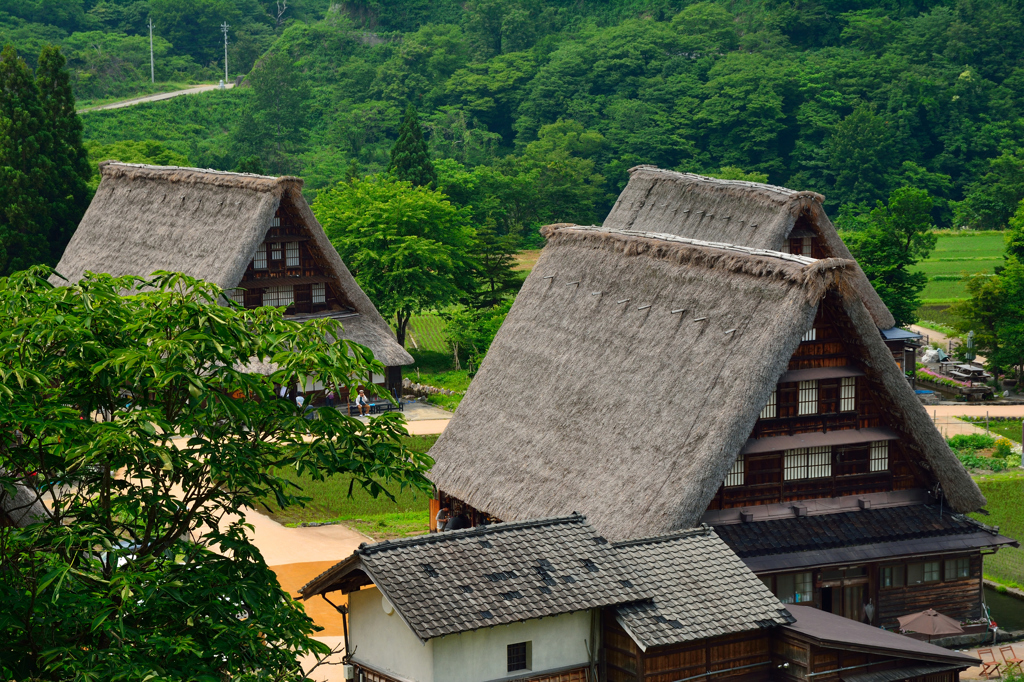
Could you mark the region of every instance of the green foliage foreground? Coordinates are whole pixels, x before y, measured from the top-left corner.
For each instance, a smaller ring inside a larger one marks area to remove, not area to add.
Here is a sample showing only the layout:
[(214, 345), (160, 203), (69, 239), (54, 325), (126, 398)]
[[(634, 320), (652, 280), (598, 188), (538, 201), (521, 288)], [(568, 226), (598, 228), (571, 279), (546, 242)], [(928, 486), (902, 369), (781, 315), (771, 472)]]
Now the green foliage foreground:
[[(268, 497), (281, 509), (304, 502), (299, 489), (277, 472), (284, 467), (313, 482), (338, 473), (373, 496), (412, 487), (427, 491), (428, 456), (406, 449), (401, 416), (389, 413), (365, 424), (330, 409), (313, 421), (291, 402), (274, 397), (274, 386), (310, 377), (347, 394), (351, 377), (384, 371), (368, 349), (350, 342), (328, 343), (341, 334), (336, 322), (321, 320), (302, 325), (283, 319), (280, 309), (245, 310), (223, 306), (219, 287), (172, 273), (157, 273), (151, 278), (89, 276), (73, 287), (53, 288), (47, 282), (48, 269), (38, 268), (0, 280), (0, 484), (3, 494), (14, 495), (17, 486), (44, 500), (50, 514), (25, 528), (0, 527), (0, 679), (302, 680), (297, 655), (327, 653), (327, 648), (310, 637), (315, 625), (284, 591), (246, 534), (245, 513)], [(277, 368), (270, 377), (245, 371), (252, 357), (270, 362)]]

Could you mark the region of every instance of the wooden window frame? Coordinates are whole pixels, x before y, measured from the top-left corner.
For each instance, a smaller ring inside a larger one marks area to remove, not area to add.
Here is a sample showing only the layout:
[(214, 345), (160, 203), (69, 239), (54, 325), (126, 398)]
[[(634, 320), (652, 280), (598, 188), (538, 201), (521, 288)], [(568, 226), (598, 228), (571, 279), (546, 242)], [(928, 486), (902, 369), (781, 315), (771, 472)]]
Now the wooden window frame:
[(311, 291), (311, 301), (313, 305), (326, 303), (326, 284), (321, 282), (319, 283), (313, 283)]
[(759, 416), (759, 419), (775, 419), (778, 415), (778, 389), (776, 386), (772, 391), (767, 403), (762, 410)]
[(268, 246), (264, 243), (260, 243), (257, 247), (253, 257), (252, 265), (254, 270), (266, 270), (268, 267), (268, 261), (266, 247)]
[(847, 412), (856, 411), (856, 377), (842, 377), (840, 383), (840, 401), (839, 412)]
[(277, 261), (282, 260), (284, 252), (282, 248), (282, 242), (271, 242), (268, 246), (270, 252), (268, 260), (271, 261)]
[(797, 416), (807, 416), (819, 414), (820, 410), (819, 405), (819, 385), (817, 380), (799, 382), (798, 393)]
[(783, 451), (783, 482), (828, 478), (832, 477), (832, 446), (818, 446), (820, 447), (801, 448)]
[(873, 473), (889, 471), (889, 463), (890, 459), (889, 450), (889, 441), (872, 441), (870, 444), (870, 462), (869, 471)]
[(507, 672), (509, 673), (527, 670), (531, 670), (530, 651), (532, 641), (526, 641), (524, 642), (512, 643), (507, 645)]
[(267, 307), (275, 307), (290, 306), (295, 303), (295, 295), (294, 286), (290, 285), (265, 288), (263, 292), (263, 305)]
[(737, 458), (732, 467), (726, 476), (723, 485), (725, 487), (739, 487), (745, 485), (745, 458), (743, 453), (740, 453)]
[(286, 267), (301, 267), (300, 249), (299, 242), (289, 242), (285, 243), (285, 253)]
[(816, 327), (813, 327), (805, 333), (801, 339), (801, 342), (812, 342), (817, 340), (817, 331)]

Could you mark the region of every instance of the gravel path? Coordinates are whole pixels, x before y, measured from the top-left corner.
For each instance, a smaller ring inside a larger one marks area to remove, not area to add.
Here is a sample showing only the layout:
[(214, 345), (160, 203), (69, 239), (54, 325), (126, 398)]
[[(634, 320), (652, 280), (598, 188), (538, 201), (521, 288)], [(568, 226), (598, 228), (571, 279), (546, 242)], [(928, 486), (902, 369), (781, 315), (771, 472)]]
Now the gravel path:
[[(219, 84), (214, 84), (210, 85), (203, 85), (181, 90), (144, 96), (96, 106), (88, 107), (78, 110), (78, 114), (92, 111), (111, 110), (130, 106), (146, 102), (153, 102), (165, 100), (184, 95), (197, 94), (222, 88)], [(225, 89), (230, 89), (234, 87), (234, 82), (223, 85)]]

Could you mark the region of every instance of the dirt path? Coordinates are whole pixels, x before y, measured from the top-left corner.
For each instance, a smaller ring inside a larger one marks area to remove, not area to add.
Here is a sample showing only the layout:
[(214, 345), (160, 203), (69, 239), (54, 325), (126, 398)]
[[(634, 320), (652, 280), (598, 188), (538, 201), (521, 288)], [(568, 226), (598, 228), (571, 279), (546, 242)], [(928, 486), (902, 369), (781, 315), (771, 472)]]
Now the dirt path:
[[(121, 108), (147, 102), (153, 102), (165, 100), (184, 95), (196, 94), (222, 88), (219, 84), (212, 84), (208, 85), (203, 85), (181, 90), (144, 96), (96, 106), (88, 107), (78, 110), (78, 114), (93, 111), (109, 110)], [(224, 89), (230, 89), (234, 87), (234, 82), (223, 85)]]

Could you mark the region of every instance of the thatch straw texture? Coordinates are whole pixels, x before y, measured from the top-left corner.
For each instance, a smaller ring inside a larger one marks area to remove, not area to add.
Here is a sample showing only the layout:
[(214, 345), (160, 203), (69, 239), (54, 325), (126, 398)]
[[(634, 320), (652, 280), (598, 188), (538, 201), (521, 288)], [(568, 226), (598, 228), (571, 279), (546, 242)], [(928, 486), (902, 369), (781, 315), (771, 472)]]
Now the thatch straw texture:
[[(100, 164), (101, 180), (95, 196), (55, 270), (70, 282), (77, 282), (87, 271), (146, 276), (157, 270), (178, 271), (230, 288), (238, 285), (258, 245), (263, 241), (277, 208), (284, 201), (298, 214), (338, 285), (359, 314), (344, 321), (346, 337), (369, 347), (385, 365), (408, 365), (414, 360), (396, 341), (390, 329), (345, 266), (301, 194), (302, 180), (292, 177), (272, 177), (187, 168), (151, 166), (106, 162)], [(53, 277), (54, 285), (64, 281)]]
[(22, 484), (15, 484), (15, 494), (12, 496), (0, 488), (0, 525), (4, 525), (2, 516), (6, 516), (7, 521), (17, 527), (24, 527), (33, 523), (42, 522), (49, 518), (50, 514), (41, 500), (37, 492)]
[[(778, 251), (802, 217), (801, 226), (815, 233), (831, 257), (852, 260), (852, 256), (822, 208), (823, 196), (813, 192), (802, 192), (771, 185), (741, 181), (727, 181), (691, 174), (662, 170), (649, 165), (632, 168), (629, 182), (604, 222), (604, 227), (672, 234), (684, 237)], [(856, 274), (851, 280), (879, 328), (886, 329), (895, 326), (894, 319), (858, 266)]]
[[(698, 521), (748, 437), (759, 414), (827, 292), (836, 292), (857, 315), (853, 318), (877, 380), (884, 380), (904, 414), (924, 411), (906, 384), (850, 284), (853, 263), (833, 258), (821, 261), (739, 247), (717, 248), (693, 240), (596, 228), (547, 228), (548, 244), (527, 280), (452, 421), (430, 452), (436, 462), (430, 477), (444, 491), (508, 522), (581, 512), (610, 540), (645, 537), (693, 526)], [(922, 435), (923, 450), (947, 489), (958, 487), (963, 509), (977, 508), (978, 490), (946, 447), (940, 449)], [(935, 427), (913, 420), (907, 426), (913, 437)]]

